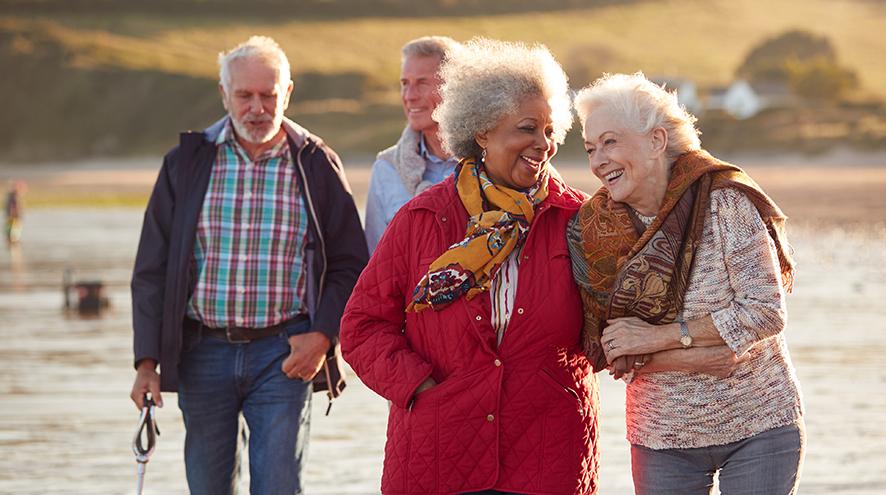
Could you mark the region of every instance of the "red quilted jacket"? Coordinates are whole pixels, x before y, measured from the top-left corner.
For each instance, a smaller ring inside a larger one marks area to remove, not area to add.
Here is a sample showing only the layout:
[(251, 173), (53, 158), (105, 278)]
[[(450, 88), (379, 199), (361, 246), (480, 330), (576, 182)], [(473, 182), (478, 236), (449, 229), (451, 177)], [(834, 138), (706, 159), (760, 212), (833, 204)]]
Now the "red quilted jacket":
[[(515, 309), (499, 347), (490, 321), (491, 303), (486, 293), (466, 302), (463, 298), (438, 312), (404, 313), (411, 294), (430, 263), (451, 245), (463, 238), (468, 217), (450, 177), (404, 206), (391, 223), (353, 291), (342, 320), (341, 340), (344, 356), (365, 384), (391, 402), (381, 490), (386, 494), (450, 494), (490, 489), (529, 494), (594, 494), (597, 486), (597, 385), (591, 367), (580, 348), (579, 335), (583, 320), (581, 299), (572, 278), (565, 232), (566, 224), (586, 196), (552, 178), (549, 195), (538, 208), (520, 262)], [(413, 398), (415, 389), (430, 375), (439, 384)]]

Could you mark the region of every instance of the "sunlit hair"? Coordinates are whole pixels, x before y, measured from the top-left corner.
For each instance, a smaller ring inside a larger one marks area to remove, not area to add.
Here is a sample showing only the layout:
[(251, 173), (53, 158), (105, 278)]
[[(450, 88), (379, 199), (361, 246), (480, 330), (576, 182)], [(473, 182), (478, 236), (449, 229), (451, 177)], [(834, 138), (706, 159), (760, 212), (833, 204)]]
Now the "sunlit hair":
[(553, 137), (558, 144), (562, 143), (572, 123), (567, 76), (546, 47), (540, 44), (531, 46), (482, 38), (475, 38), (453, 51), (441, 68), (443, 83), (441, 90), (442, 101), (433, 114), (434, 120), (438, 122), (444, 149), (457, 158), (478, 157), (481, 150), (475, 139), (476, 135), (493, 129), (504, 116), (515, 111), (524, 98), (539, 96), (546, 99), (552, 110)]
[(679, 104), (676, 93), (671, 93), (647, 79), (641, 71), (633, 74), (606, 74), (576, 94), (574, 106), (583, 126), (592, 112), (601, 108), (608, 108), (622, 117), (622, 123), (627, 128), (641, 134), (645, 134), (656, 128), (663, 128), (667, 132), (668, 142), (666, 153), (670, 163), (685, 152), (700, 149), (699, 132), (694, 125), (697, 119)]
[(271, 38), (266, 36), (252, 36), (247, 40), (228, 51), (219, 53), (218, 58), (220, 82), (227, 93), (230, 89), (231, 83), (230, 64), (236, 60), (258, 58), (268, 62), (277, 70), (281, 88), (286, 88), (291, 81), (290, 66), (288, 59), (279, 44)]
[(445, 36), (425, 36), (409, 41), (402, 47), (401, 52), (403, 62), (409, 57), (429, 57), (436, 56), (442, 61), (447, 60), (451, 51), (460, 44), (453, 39)]

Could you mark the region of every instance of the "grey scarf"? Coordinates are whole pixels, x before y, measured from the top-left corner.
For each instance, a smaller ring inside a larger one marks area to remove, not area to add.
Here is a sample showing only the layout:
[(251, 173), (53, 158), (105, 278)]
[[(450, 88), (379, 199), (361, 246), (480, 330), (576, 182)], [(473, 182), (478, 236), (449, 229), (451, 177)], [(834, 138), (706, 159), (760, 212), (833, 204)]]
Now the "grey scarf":
[(406, 189), (414, 197), (434, 184), (422, 179), (426, 166), (425, 160), (420, 153), (420, 145), (421, 133), (413, 130), (407, 125), (397, 143), (393, 146), (378, 153), (377, 158), (389, 162), (393, 165)]

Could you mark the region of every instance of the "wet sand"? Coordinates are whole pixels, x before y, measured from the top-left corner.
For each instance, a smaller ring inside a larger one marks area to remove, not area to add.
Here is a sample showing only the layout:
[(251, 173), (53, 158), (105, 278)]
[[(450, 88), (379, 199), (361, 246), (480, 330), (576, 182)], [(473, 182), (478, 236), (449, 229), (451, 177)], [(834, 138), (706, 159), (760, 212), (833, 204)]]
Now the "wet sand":
[[(0, 493), (32, 494), (134, 494), (135, 464), (130, 445), (137, 415), (127, 396), (133, 379), (128, 282), (142, 216), (140, 208), (42, 208), (26, 209), (23, 242), (15, 251), (0, 247), (0, 438)], [(792, 218), (789, 231), (799, 266), (796, 290), (789, 298), (788, 343), (805, 396), (808, 446), (801, 487), (806, 494), (881, 494), (886, 486), (886, 428), (886, 322), (886, 160), (855, 167), (842, 163), (804, 163), (764, 158), (746, 167)], [(386, 403), (351, 376), (349, 388), (325, 418), (326, 397), (316, 394), (306, 488), (308, 494), (378, 494), (384, 440)], [(0, 179), (26, 177), (35, 196), (51, 197), (56, 194), (100, 194), (128, 188), (130, 194), (146, 194), (157, 171), (147, 162), (111, 172), (109, 167), (66, 166), (62, 177), (43, 171), (8, 167), (0, 169)], [(624, 386), (601, 375), (601, 494), (631, 493), (628, 446), (624, 438)], [(158, 448), (147, 467), (146, 494), (187, 494), (181, 452), (184, 434), (174, 394), (165, 394), (166, 407), (158, 412), (161, 431)], [(107, 285), (112, 307), (101, 319), (84, 319), (62, 312), (61, 276), (65, 267), (75, 268), (78, 279), (100, 279)], [(569, 182), (590, 191), (598, 185), (580, 164), (560, 169)], [(354, 167), (347, 170), (359, 204), (363, 204), (369, 169)]]

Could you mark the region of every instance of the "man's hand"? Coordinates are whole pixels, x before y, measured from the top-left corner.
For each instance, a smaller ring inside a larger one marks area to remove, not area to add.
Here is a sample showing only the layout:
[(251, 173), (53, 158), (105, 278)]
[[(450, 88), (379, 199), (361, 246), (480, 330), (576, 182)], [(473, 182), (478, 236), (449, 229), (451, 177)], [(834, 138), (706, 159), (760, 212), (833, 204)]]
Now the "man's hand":
[(325, 356), (331, 346), (329, 339), (322, 333), (314, 331), (309, 333), (293, 335), (288, 338), (291, 349), (291, 353), (283, 362), (281, 367), (284, 374), (293, 379), (297, 379), (308, 382), (320, 371), (325, 360)]
[(152, 359), (144, 359), (139, 362), (137, 369), (137, 374), (131, 392), (130, 396), (136, 407), (140, 412), (144, 405), (143, 401), (145, 393), (150, 393), (155, 402), (158, 407), (163, 407), (162, 397), (160, 391), (160, 376), (156, 371), (157, 362)]

